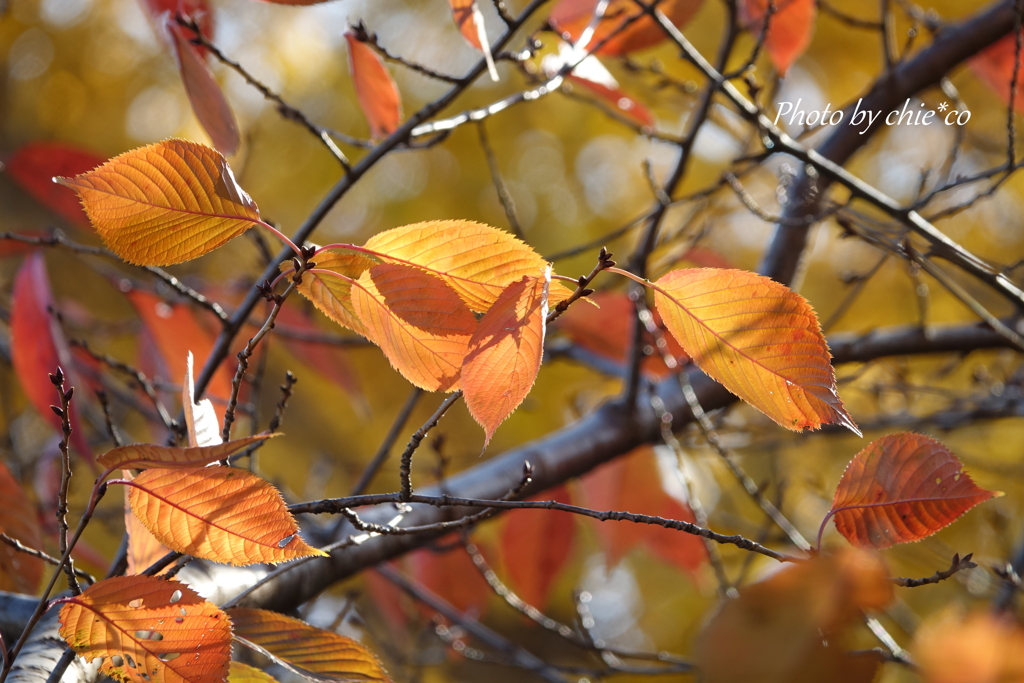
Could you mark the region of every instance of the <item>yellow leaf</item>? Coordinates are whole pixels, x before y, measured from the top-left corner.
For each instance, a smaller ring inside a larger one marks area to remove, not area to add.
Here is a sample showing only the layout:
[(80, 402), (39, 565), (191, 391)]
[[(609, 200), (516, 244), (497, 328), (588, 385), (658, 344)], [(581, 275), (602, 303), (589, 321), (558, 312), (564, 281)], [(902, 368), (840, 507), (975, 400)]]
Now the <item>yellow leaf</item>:
[(131, 264), (160, 266), (180, 263), (208, 253), (244, 232), (260, 219), (257, 206), (237, 183), (224, 157), (214, 149), (190, 141), (170, 139), (121, 154), (98, 168), (73, 178), (57, 178), (59, 182), (75, 190), (79, 195), (88, 216), (107, 247)]
[[(317, 253), (315, 257), (316, 271), (330, 271), (344, 277), (337, 277), (328, 273), (314, 272), (304, 273), (297, 290), (313, 303), (318, 309), (335, 322), (365, 337), (369, 338), (365, 327), (356, 315), (352, 307), (352, 280), (357, 280), (363, 272), (376, 264), (374, 260), (361, 254), (338, 250), (329, 249)], [(284, 263), (282, 270), (288, 265)]]
[(298, 527), (277, 490), (271, 485), (248, 471), (231, 467), (176, 469), (155, 469), (143, 471), (134, 481), (129, 495), (132, 511), (161, 543), (175, 551), (214, 561), (238, 566), (267, 562), (281, 562), (307, 556), (327, 554), (306, 544), (298, 535)]
[(277, 435), (268, 433), (243, 438), (214, 446), (185, 448), (160, 446), (149, 444), (139, 444), (117, 447), (99, 457), (98, 463), (106, 469), (126, 468), (137, 469), (159, 468), (166, 469), (197, 468), (228, 457), (251, 445)]
[(234, 626), (236, 639), (296, 673), (316, 681), (361, 681), (379, 683), (390, 683), (390, 679), (375, 655), (358, 642), (335, 633), (311, 626), (299, 620), (265, 610), (235, 607), (227, 611)]
[(542, 277), (526, 276), (507, 287), (481, 319), (476, 331), (470, 340), (462, 371), (462, 385), (468, 409), (474, 418), (485, 430), (487, 444), (497, 428), (520, 404), (533, 386), (541, 363), (548, 307), (547, 299), (551, 270), (549, 265)]
[(365, 335), (381, 349), (394, 368), (413, 384), (427, 391), (452, 391), (458, 388), (461, 367), (467, 350), (467, 344), (477, 325), (475, 317), (457, 294), (440, 279), (413, 267), (395, 264), (380, 264), (364, 272), (351, 290), (353, 310), (365, 329)]
[(228, 683), (277, 683), (276, 679), (270, 675), (251, 666), (234, 661), (232, 661), (229, 668)]
[(686, 269), (669, 272), (654, 284), (656, 306), (670, 332), (702, 370), (729, 390), (782, 426), (792, 430), (815, 429), (826, 423), (839, 423), (861, 435), (838, 396), (830, 354), (816, 315), (805, 299), (777, 282), (747, 271), (722, 269)]
[[(531, 247), (508, 233), (483, 224), (464, 220), (446, 220), (417, 223), (388, 230), (370, 238), (364, 246), (387, 260), (414, 265), (441, 277), (474, 311), (485, 312), (507, 286), (526, 276), (536, 276), (548, 264)], [(569, 297), (572, 292), (556, 281), (550, 288), (550, 305)]]
[(152, 577), (135, 576), (112, 578), (97, 582), (77, 597), (67, 598), (60, 612), (60, 634), (77, 654), (89, 660), (101, 659), (100, 673), (126, 683), (219, 683), (227, 677), (231, 646), (231, 625), (225, 613), (183, 584)]

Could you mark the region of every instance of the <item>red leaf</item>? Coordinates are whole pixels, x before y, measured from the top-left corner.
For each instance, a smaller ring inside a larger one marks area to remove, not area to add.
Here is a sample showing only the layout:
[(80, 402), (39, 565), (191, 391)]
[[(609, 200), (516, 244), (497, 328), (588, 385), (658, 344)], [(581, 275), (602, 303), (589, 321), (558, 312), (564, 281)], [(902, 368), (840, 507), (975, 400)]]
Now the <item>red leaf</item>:
[[(5, 464), (0, 461), (0, 499), (3, 503), (0, 507), (0, 531), (32, 548), (40, 549), (42, 544), (41, 530), (35, 507), (26, 496), (20, 484), (14, 478)], [(34, 594), (39, 586), (43, 571), (42, 560), (20, 552), (5, 544), (0, 544), (0, 590)]]
[(481, 14), (477, 0), (449, 0), (453, 19), (461, 34), (471, 46), (484, 54), (492, 81), (499, 81), (486, 32), (482, 12)]
[(189, 40), (186, 29), (182, 27), (169, 15), (166, 19), (166, 26), (172, 38), (174, 51), (184, 86), (194, 113), (197, 119), (209, 135), (215, 148), (223, 154), (231, 155), (236, 152), (240, 143), (239, 131), (232, 111), (218, 83), (200, 51)]
[[(558, 320), (558, 326), (579, 346), (595, 354), (623, 364), (630, 349), (632, 337), (634, 310), (632, 302), (625, 293), (606, 291), (596, 293), (589, 298), (601, 307), (596, 311), (592, 307), (578, 306), (570, 307)], [(642, 360), (641, 369), (648, 378), (661, 379), (672, 374), (661, 355), (654, 347), (655, 340), (645, 333), (645, 344), (653, 351)], [(668, 332), (662, 335), (666, 343), (669, 354), (677, 359), (681, 366), (687, 362), (688, 358), (682, 348)], [(656, 311), (652, 311), (655, 323), (663, 329), (660, 316)]]
[[(769, 19), (768, 33), (764, 47), (771, 61), (780, 74), (784, 75), (795, 60), (804, 53), (811, 41), (816, 15), (816, 0), (786, 0), (782, 2), (775, 2), (776, 10)], [(764, 26), (764, 20), (770, 0), (742, 0), (739, 4), (740, 23), (744, 29), (756, 35), (760, 34)]]
[[(546, 510), (533, 510), (527, 509), (510, 513), (501, 534), (501, 550), (513, 589), (522, 599), (531, 605), (543, 609), (548, 600), (552, 585), (572, 553), (576, 527), (574, 515)], [(569, 492), (563, 485), (529, 500), (553, 500), (563, 503), (571, 503)]]
[[(616, 31), (615, 37), (609, 39), (596, 53), (607, 56), (621, 56), (656, 45), (666, 40), (667, 36), (661, 27), (648, 16), (633, 22), (623, 30), (619, 30), (625, 20), (642, 12), (642, 8), (630, 0), (611, 0), (605, 9), (604, 18), (598, 24), (588, 45), (594, 46)], [(590, 24), (600, 0), (562, 0), (553, 8), (548, 21), (568, 41), (575, 43)], [(704, 0), (664, 0), (657, 6), (677, 28), (682, 28), (696, 13)]]
[(949, 525), (964, 513), (980, 503), (1004, 494), (980, 489), (962, 469), (962, 463), (941, 443), (929, 437), (911, 433), (901, 433), (883, 437), (873, 442), (854, 457), (848, 466), (837, 488), (832, 508), (826, 518), (833, 517), (837, 528), (846, 539), (858, 546), (886, 548), (895, 544), (921, 540)]
[(492, 593), (491, 589), (473, 563), (469, 554), (460, 546), (451, 547), (456, 541), (456, 536), (450, 535), (438, 540), (438, 545), (446, 549), (441, 551), (435, 551), (431, 549), (421, 549), (408, 556), (408, 566), (411, 576), (428, 589), (445, 600), (461, 612), (465, 613), (471, 611), (478, 616), (482, 614)]
[[(51, 312), (54, 308), (54, 300), (42, 254), (37, 252), (27, 257), (16, 275), (12, 300), (11, 323), (12, 362), (18, 379), (33, 407), (59, 431), (62, 422), (49, 407), (59, 403), (57, 391), (47, 376), (60, 366), (68, 377), (67, 386), (82, 386), (75, 374), (71, 356), (63, 333)], [(72, 428), (71, 443), (81, 456), (92, 462), (92, 455), (77, 415), (77, 409), (72, 402), (70, 421)], [(84, 398), (81, 392), (77, 400)]]
[[(167, 17), (173, 22), (178, 14), (191, 19), (197, 23), (203, 36), (209, 39), (214, 36), (214, 22), (211, 6), (207, 0), (140, 0), (148, 13), (159, 35)], [(195, 38), (195, 33), (189, 29), (183, 29), (187, 39)], [(203, 48), (198, 48), (201, 55), (205, 57), (207, 50)]]
[[(1004, 102), (1009, 102), (1011, 89), (1010, 85), (1013, 74), (1016, 56), (1016, 37), (1011, 33), (980, 52), (970, 60), (970, 66), (977, 76), (998, 94)], [(1013, 105), (1018, 113), (1024, 112), (1024, 65), (1018, 70), (1017, 87), (1017, 96)]]
[[(581, 480), (586, 506), (599, 510), (616, 510), (695, 522), (693, 514), (687, 505), (670, 496), (663, 487), (654, 451), (651, 447), (645, 446), (596, 469)], [(695, 572), (706, 560), (706, 551), (701, 538), (655, 525), (637, 524), (626, 521), (600, 522), (598, 527), (608, 555), (609, 564), (614, 564), (638, 545), (644, 545), (664, 559), (689, 572)]]
[(368, 45), (357, 39), (352, 31), (348, 31), (345, 35), (349, 51), (351, 72), (360, 105), (370, 125), (372, 138), (377, 140), (385, 138), (397, 129), (401, 122), (401, 99), (397, 88), (382, 60)]
[[(192, 309), (184, 304), (168, 304), (154, 294), (133, 288), (126, 294), (146, 328), (155, 341), (162, 357), (167, 373), (166, 380), (176, 384), (185, 376), (187, 368), (187, 357), (189, 350), (202, 362), (212, 349), (215, 338), (214, 333), (202, 325)], [(216, 399), (227, 400), (231, 392), (232, 372), (225, 366), (221, 366), (212, 378), (205, 395)]]
[(104, 163), (107, 159), (93, 153), (67, 144), (54, 142), (34, 142), (22, 146), (5, 165), (7, 174), (20, 187), (42, 205), (79, 227), (89, 227), (90, 223), (74, 191), (53, 182), (53, 178), (59, 176), (71, 177), (91, 170)]
[(585, 87), (616, 110), (645, 127), (653, 128), (656, 122), (652, 114), (643, 104), (629, 96), (619, 89), (595, 81), (591, 81), (574, 74), (570, 74), (568, 79)]

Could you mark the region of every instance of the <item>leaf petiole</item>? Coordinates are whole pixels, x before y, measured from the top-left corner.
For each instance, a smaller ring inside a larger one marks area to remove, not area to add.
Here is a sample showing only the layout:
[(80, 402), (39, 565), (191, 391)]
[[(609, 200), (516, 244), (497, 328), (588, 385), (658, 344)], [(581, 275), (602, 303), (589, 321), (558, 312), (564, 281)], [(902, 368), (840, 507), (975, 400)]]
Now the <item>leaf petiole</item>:
[(265, 228), (271, 232), (283, 242), (292, 249), (295, 254), (300, 257), (302, 256), (302, 252), (292, 240), (280, 231), (265, 221), (260, 220), (255, 223)]

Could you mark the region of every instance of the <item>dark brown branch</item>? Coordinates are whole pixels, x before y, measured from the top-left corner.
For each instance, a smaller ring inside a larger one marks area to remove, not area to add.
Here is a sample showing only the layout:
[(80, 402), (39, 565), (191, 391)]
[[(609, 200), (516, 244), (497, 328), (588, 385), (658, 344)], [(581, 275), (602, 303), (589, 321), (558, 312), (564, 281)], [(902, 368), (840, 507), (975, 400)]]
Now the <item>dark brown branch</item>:
[(973, 552), (961, 558), (959, 554), (955, 554), (952, 560), (950, 567), (946, 570), (938, 571), (931, 576), (917, 579), (901, 578), (894, 577), (890, 578), (891, 582), (898, 586), (910, 588), (939, 583), (950, 578), (960, 571), (976, 568), (978, 565), (971, 560)]

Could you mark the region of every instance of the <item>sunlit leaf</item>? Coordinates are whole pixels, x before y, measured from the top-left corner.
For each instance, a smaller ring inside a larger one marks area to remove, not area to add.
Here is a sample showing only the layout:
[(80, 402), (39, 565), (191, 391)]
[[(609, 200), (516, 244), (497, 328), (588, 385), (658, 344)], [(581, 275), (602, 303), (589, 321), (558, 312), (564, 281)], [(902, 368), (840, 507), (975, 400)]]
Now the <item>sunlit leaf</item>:
[(248, 665), (235, 661), (231, 661), (229, 666), (228, 683), (277, 683), (276, 679), (269, 674)]
[(345, 35), (348, 47), (350, 69), (359, 103), (371, 129), (371, 138), (378, 140), (385, 138), (397, 129), (401, 123), (401, 100), (399, 92), (389, 72), (381, 59), (370, 46), (356, 38), (352, 31), (347, 31)]
[[(588, 297), (600, 307), (597, 311), (589, 307), (573, 306), (566, 310), (553, 325), (567, 334), (574, 344), (601, 357), (620, 363), (624, 363), (631, 348), (635, 315), (634, 305), (626, 293), (612, 291), (601, 291)], [(645, 329), (643, 338), (645, 346), (645, 355), (641, 363), (641, 369), (645, 376), (654, 379), (662, 379), (672, 373), (658, 349), (655, 340)], [(676, 359), (680, 366), (688, 362), (688, 357), (679, 344), (666, 330), (661, 334), (670, 356)], [(652, 311), (655, 323), (663, 330), (664, 326), (657, 311)]]
[(160, 266), (180, 263), (208, 253), (249, 229), (260, 218), (256, 205), (236, 181), (224, 157), (214, 149), (190, 141), (170, 139), (119, 155), (93, 171), (71, 178), (58, 178), (60, 182), (78, 192), (89, 218), (107, 247), (131, 264)]
[(921, 677), (925, 683), (1019, 683), (1024, 680), (1024, 628), (1009, 615), (1001, 616), (989, 612), (981, 611), (965, 616), (957, 614), (955, 610), (949, 610), (924, 623), (916, 632), (911, 651), (914, 660), (919, 666)]
[[(617, 510), (662, 517), (696, 523), (688, 504), (669, 494), (664, 485), (654, 450), (646, 445), (593, 470), (580, 480), (586, 505), (596, 510)], [(624, 521), (599, 522), (597, 528), (610, 565), (615, 565), (628, 553), (638, 547), (645, 547), (666, 561), (692, 574), (707, 562), (707, 553), (703, 542), (699, 537), (654, 525), (637, 524)]]
[(254, 649), (301, 676), (317, 681), (345, 681), (390, 682), (390, 679), (375, 655), (358, 642), (335, 633), (314, 627), (299, 620), (265, 610), (235, 607), (227, 611), (234, 626), (235, 637), (247, 646)]
[(218, 562), (236, 565), (246, 565), (264, 562), (279, 562), (324, 553), (306, 544), (298, 535), (298, 526), (288, 511), (280, 494), (272, 485), (245, 470), (231, 467), (146, 470), (137, 476), (129, 493), (132, 510), (155, 537), (172, 550)]
[(687, 269), (670, 272), (657, 281), (655, 288), (655, 304), (670, 332), (702, 370), (729, 390), (782, 426), (792, 430), (815, 429), (826, 423), (840, 423), (859, 435), (856, 425), (845, 410), (837, 392), (830, 354), (815, 313), (804, 298), (771, 279), (743, 270)]
[[(764, 42), (764, 48), (779, 74), (784, 75), (795, 60), (804, 53), (811, 41), (816, 15), (816, 0), (787, 0), (783, 2), (775, 2), (776, 11), (770, 16), (767, 37)], [(740, 0), (738, 7), (741, 26), (746, 30), (759, 36), (764, 27), (766, 14), (770, 0)]]
[(240, 136), (234, 115), (220, 87), (209, 66), (196, 46), (190, 43), (185, 29), (169, 16), (165, 23), (172, 38), (174, 50), (183, 84), (196, 118), (210, 137), (215, 148), (223, 154), (232, 156), (237, 150), (240, 143)]
[(830, 512), (840, 533), (854, 545), (883, 548), (896, 544), (919, 540), (937, 532), (980, 503), (1003, 494), (982, 489), (975, 485), (956, 456), (941, 443), (929, 437), (911, 433), (887, 435), (873, 442), (853, 458), (839, 483)]
[[(68, 379), (67, 386), (78, 385), (71, 356), (63, 332), (53, 314), (57, 310), (51, 289), (43, 255), (37, 252), (28, 256), (15, 275), (10, 319), (12, 364), (19, 383), (32, 405), (44, 419), (60, 432), (61, 420), (50, 409), (51, 405), (59, 404), (58, 394), (47, 376), (60, 366)], [(71, 406), (72, 445), (81, 456), (91, 461), (92, 454), (79, 420), (77, 404), (73, 402)], [(80, 392), (75, 401), (84, 400), (84, 392)]]
[(98, 582), (76, 597), (67, 598), (60, 611), (60, 634), (77, 654), (90, 661), (102, 658), (100, 673), (122, 682), (181, 683), (218, 683), (226, 679), (231, 649), (231, 627), (226, 614), (183, 584), (152, 577), (133, 576), (111, 578)]
[(498, 76), (488, 40), (482, 12), (480, 10), (478, 0), (449, 0), (453, 19), (461, 34), (472, 47), (484, 54), (492, 80), (497, 82)]
[(326, 273), (312, 272), (304, 274), (297, 290), (313, 303), (317, 308), (333, 321), (365, 337), (370, 338), (365, 326), (352, 309), (352, 281), (359, 279), (362, 273), (378, 263), (370, 258), (361, 254), (337, 250), (325, 250), (317, 253), (315, 257), (316, 269), (331, 271), (344, 277), (336, 277)]
[[(971, 68), (978, 77), (1000, 96), (1004, 102), (1009, 103), (1015, 64), (1017, 60), (1017, 38), (1012, 32), (976, 54), (969, 62)], [(1014, 106), (1017, 113), (1024, 112), (1024, 68), (1019, 68)]]
[[(182, 380), (187, 370), (187, 359), (190, 352), (201, 358), (207, 357), (212, 349), (216, 336), (212, 324), (208, 327), (204, 325), (203, 313), (185, 304), (167, 303), (160, 296), (138, 289), (131, 289), (126, 295), (144, 325), (155, 342), (164, 366), (164, 379), (176, 383)], [(225, 401), (230, 396), (232, 372), (223, 364), (215, 371), (205, 394)]]
[(223, 443), (219, 419), (210, 399), (195, 400), (195, 393), (193, 365), (194, 361), (193, 354), (189, 351), (186, 357), (186, 369), (182, 389), (182, 409), (184, 413), (189, 446), (194, 447), (218, 446)]
[(97, 462), (102, 466), (111, 469), (119, 468), (142, 469), (154, 468), (167, 469), (176, 469), (201, 467), (228, 457), (254, 444), (277, 435), (265, 433), (232, 441), (215, 446), (182, 448), (149, 444), (136, 444), (114, 448), (100, 457)]
[[(596, 53), (605, 56), (621, 56), (659, 44), (667, 39), (664, 30), (648, 16), (632, 22), (623, 30), (619, 30), (625, 20), (643, 13), (643, 9), (631, 0), (610, 0), (605, 8), (604, 17), (596, 26), (588, 46), (594, 46), (613, 33), (617, 34), (608, 40)], [(561, 0), (554, 8), (549, 17), (550, 24), (568, 41), (575, 43), (591, 23), (600, 0)], [(699, 9), (704, 0), (664, 0), (657, 6), (677, 28), (683, 28)]]
[(94, 153), (68, 144), (56, 142), (32, 142), (21, 147), (4, 164), (5, 173), (20, 187), (38, 202), (71, 223), (80, 227), (87, 227), (90, 223), (73, 191), (52, 182), (55, 176), (71, 176), (84, 173), (104, 163), (106, 159)]
[(451, 391), (458, 388), (462, 363), (467, 351), (468, 343), (477, 326), (476, 319), (458, 295), (440, 279), (413, 267), (397, 264), (380, 264), (365, 271), (351, 290), (353, 310), (365, 328), (367, 337), (380, 347), (394, 368), (413, 384), (428, 391)]
[[(0, 462), (0, 513), (0, 532), (5, 534), (31, 548), (40, 549), (42, 544), (42, 535), (35, 505), (26, 496), (21, 486), (4, 463)], [(43, 563), (40, 559), (20, 552), (4, 543), (0, 543), (0, 590), (31, 594), (37, 591), (43, 570)]]
[[(151, 533), (132, 511), (130, 504), (130, 487), (125, 487), (124, 496), (124, 508), (125, 530), (128, 537), (126, 557), (127, 563), (126, 575), (132, 575), (140, 574), (171, 551), (158, 540)], [(136, 476), (129, 470), (122, 470), (122, 478), (132, 482)], [(159, 573), (169, 571), (169, 566)]]
[[(525, 276), (536, 276), (547, 264), (530, 246), (506, 232), (483, 224), (464, 220), (446, 220), (417, 223), (387, 230), (372, 237), (363, 245), (389, 260), (414, 265), (437, 275), (456, 291), (472, 310), (485, 313), (507, 286)], [(553, 305), (571, 294), (560, 282), (552, 282), (548, 304)]]
[(837, 556), (820, 556), (799, 564), (786, 566), (766, 580), (740, 589), (739, 599), (725, 601), (700, 635), (694, 648), (696, 662), (706, 683), (819, 683), (870, 683), (881, 663), (875, 653), (861, 654), (850, 653), (848, 628), (861, 619), (862, 611), (878, 611), (892, 600), (892, 587), (880, 559), (863, 551), (847, 549)]
[[(549, 511), (524, 509), (507, 515), (501, 536), (501, 550), (512, 587), (519, 597), (531, 605), (541, 609), (546, 605), (553, 585), (572, 553), (576, 529), (576, 521), (573, 515), (553, 513)], [(564, 485), (547, 491), (530, 500), (553, 500), (568, 504), (572, 502), (568, 491)]]
[(541, 363), (548, 310), (547, 302), (551, 271), (550, 265), (541, 276), (526, 276), (508, 286), (480, 320), (469, 342), (462, 369), (461, 384), (469, 412), (485, 431), (485, 445), (489, 442), (498, 426), (519, 406), (534, 384)]

